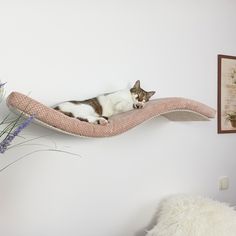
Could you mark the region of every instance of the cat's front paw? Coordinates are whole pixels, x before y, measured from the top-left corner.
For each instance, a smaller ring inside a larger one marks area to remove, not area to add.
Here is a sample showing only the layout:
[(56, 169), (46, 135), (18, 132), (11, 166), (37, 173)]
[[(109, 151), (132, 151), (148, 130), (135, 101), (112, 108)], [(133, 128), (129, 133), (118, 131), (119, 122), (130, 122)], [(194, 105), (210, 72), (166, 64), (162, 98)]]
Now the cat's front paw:
[(140, 103), (136, 103), (138, 104), (133, 104), (133, 108), (135, 109), (139, 109), (143, 108), (144, 105)]
[(101, 119), (97, 120), (97, 124), (102, 125), (107, 125), (109, 123), (107, 119), (103, 118), (99, 118)]

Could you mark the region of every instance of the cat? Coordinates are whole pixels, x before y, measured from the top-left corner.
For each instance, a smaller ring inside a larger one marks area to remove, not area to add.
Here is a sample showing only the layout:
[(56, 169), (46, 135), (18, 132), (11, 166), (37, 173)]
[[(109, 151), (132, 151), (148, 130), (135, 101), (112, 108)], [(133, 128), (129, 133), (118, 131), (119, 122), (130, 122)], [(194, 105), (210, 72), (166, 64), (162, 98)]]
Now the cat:
[(105, 94), (89, 99), (82, 101), (69, 101), (60, 103), (55, 106), (54, 109), (70, 117), (78, 118), (81, 121), (85, 121), (91, 123), (105, 125), (109, 122), (108, 118), (116, 114), (128, 111), (134, 109), (138, 109), (142, 108), (147, 101), (155, 94), (155, 91), (151, 91), (147, 92), (140, 87), (140, 82), (138, 79), (135, 83), (133, 87), (129, 89), (120, 90), (115, 92)]

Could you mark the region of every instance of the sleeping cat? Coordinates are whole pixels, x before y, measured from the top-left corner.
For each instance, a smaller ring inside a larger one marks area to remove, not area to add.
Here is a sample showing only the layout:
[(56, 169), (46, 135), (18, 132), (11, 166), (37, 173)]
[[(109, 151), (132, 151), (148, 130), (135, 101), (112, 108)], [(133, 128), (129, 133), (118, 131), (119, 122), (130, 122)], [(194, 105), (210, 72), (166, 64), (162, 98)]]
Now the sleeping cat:
[(142, 108), (147, 101), (154, 95), (155, 91), (147, 92), (140, 87), (140, 81), (138, 80), (131, 89), (126, 89), (118, 91), (111, 93), (100, 95), (94, 98), (89, 99), (82, 101), (71, 101), (63, 102), (54, 107), (57, 111), (61, 112), (68, 116), (76, 118), (82, 121), (98, 124), (104, 125), (108, 123), (108, 118), (115, 114), (116, 114), (134, 109), (138, 109)]

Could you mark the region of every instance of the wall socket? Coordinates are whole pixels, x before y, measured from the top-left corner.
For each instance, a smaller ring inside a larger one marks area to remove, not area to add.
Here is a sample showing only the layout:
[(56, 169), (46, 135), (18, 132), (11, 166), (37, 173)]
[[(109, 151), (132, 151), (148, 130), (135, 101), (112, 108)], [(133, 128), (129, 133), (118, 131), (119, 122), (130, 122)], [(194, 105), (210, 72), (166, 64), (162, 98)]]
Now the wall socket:
[(227, 176), (221, 176), (219, 179), (218, 183), (219, 189), (220, 191), (224, 191), (229, 189), (229, 177)]

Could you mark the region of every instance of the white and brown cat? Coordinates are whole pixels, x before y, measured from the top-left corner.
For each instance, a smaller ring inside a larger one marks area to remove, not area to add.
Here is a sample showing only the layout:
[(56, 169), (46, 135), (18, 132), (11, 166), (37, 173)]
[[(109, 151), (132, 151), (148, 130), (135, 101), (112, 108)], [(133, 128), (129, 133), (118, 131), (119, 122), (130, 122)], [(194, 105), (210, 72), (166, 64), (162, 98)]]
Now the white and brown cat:
[(76, 118), (82, 121), (98, 124), (104, 125), (108, 123), (108, 118), (116, 114), (134, 109), (138, 109), (142, 108), (147, 101), (154, 95), (155, 91), (147, 92), (140, 87), (140, 82), (139, 79), (131, 89), (126, 89), (106, 94), (100, 95), (96, 97), (82, 101), (71, 101), (63, 102), (54, 107), (57, 111), (61, 112), (68, 116)]

